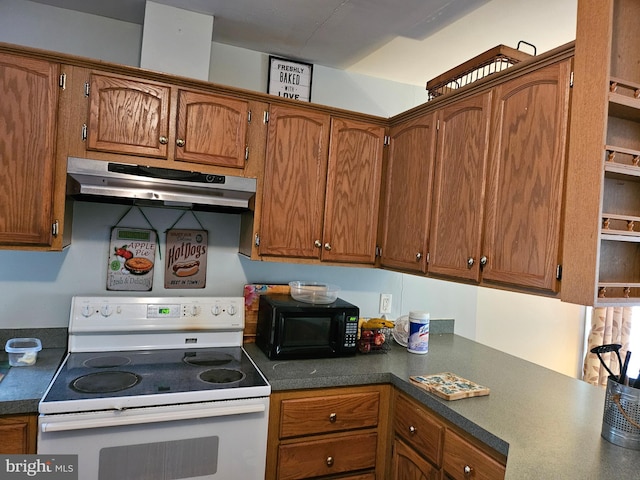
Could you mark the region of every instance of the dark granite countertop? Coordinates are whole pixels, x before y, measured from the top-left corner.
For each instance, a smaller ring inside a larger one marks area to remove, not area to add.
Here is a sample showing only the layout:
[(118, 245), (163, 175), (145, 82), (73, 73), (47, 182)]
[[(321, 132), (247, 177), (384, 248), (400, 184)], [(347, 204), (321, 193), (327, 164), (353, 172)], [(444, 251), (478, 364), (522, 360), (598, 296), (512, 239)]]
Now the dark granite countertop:
[[(271, 361), (253, 344), (246, 344), (245, 348), (269, 381), (273, 391), (389, 383), (412, 396), (437, 413), (507, 456), (506, 478), (514, 480), (634, 478), (638, 476), (640, 452), (613, 445), (600, 436), (605, 392), (599, 388), (453, 334), (431, 335), (428, 354), (422, 355), (411, 354), (394, 342), (387, 354), (371, 354), (339, 359)], [(447, 402), (412, 385), (408, 379), (412, 375), (441, 373), (452, 372), (490, 388), (490, 395)]]
[(67, 328), (38, 328), (18, 329), (0, 329), (0, 362), (7, 362), (7, 355), (5, 351), (5, 343), (12, 338), (40, 338), (43, 348), (38, 354), (36, 363), (32, 366), (11, 367), (7, 374), (0, 382), (0, 415), (38, 413), (38, 404), (63, 358), (66, 352), (67, 338)]

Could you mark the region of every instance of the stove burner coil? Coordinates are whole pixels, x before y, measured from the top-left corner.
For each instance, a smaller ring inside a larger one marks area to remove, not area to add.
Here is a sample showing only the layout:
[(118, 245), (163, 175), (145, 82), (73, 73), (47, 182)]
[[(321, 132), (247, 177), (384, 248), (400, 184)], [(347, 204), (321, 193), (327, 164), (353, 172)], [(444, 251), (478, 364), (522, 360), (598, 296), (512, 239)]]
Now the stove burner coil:
[(111, 355), (111, 356), (92, 357), (92, 358), (86, 360), (83, 364), (84, 366), (92, 368), (107, 368), (120, 367), (128, 364), (132, 361), (128, 357)]
[(137, 375), (133, 373), (121, 371), (109, 371), (107, 372), (100, 372), (88, 374), (77, 378), (71, 383), (71, 388), (82, 393), (107, 393), (125, 390), (134, 386), (140, 382), (141, 378)]
[(183, 358), (183, 361), (188, 364), (196, 366), (220, 366), (233, 362), (233, 357), (227, 354), (216, 352), (186, 352)]
[(203, 381), (208, 383), (223, 384), (238, 382), (244, 379), (246, 375), (242, 371), (229, 369), (211, 369), (200, 373), (199, 378)]

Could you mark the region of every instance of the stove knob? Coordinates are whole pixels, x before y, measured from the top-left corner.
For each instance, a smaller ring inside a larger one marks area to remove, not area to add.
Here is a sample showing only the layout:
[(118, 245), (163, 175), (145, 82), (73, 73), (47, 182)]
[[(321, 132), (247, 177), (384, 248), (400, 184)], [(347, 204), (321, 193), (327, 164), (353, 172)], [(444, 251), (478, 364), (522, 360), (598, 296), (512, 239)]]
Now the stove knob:
[(84, 305), (82, 308), (81, 313), (83, 316), (88, 318), (89, 317), (93, 314), (93, 310), (90, 305)]
[(105, 305), (103, 305), (100, 312), (103, 317), (108, 317), (113, 314), (113, 309), (111, 305), (107, 304)]
[(236, 314), (237, 313), (237, 309), (235, 305), (231, 304), (228, 308), (227, 310), (228, 314), (232, 316)]
[(190, 314), (193, 316), (195, 316), (199, 314), (200, 313), (200, 309), (198, 306), (194, 305), (190, 307)]
[(219, 305), (214, 305), (211, 310), (213, 314), (214, 315), (216, 316), (220, 314), (221, 313), (221, 309)]

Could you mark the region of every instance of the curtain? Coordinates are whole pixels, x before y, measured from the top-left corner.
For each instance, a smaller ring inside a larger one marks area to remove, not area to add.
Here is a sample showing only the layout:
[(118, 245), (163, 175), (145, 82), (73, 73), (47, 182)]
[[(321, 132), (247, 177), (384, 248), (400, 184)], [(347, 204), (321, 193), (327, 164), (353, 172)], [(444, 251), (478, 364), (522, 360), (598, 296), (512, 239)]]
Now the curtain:
[[(596, 354), (590, 352), (593, 347), (608, 344), (621, 344), (620, 355), (623, 362), (629, 346), (631, 329), (632, 307), (602, 307), (593, 309), (586, 355), (583, 367), (583, 380), (594, 385), (606, 386), (608, 376), (608, 372), (602, 365)], [(619, 365), (616, 353), (610, 352), (601, 355), (613, 373), (619, 373)]]

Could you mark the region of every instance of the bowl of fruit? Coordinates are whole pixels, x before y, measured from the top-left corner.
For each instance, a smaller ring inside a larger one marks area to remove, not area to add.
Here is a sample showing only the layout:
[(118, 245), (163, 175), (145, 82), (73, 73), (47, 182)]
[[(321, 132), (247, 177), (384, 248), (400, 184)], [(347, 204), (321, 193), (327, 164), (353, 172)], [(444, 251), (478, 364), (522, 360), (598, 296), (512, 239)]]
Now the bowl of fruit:
[(388, 351), (390, 347), (391, 332), (394, 325), (392, 321), (380, 318), (373, 318), (369, 319), (360, 319), (359, 326), (359, 337), (357, 343), (359, 353), (383, 353)]

